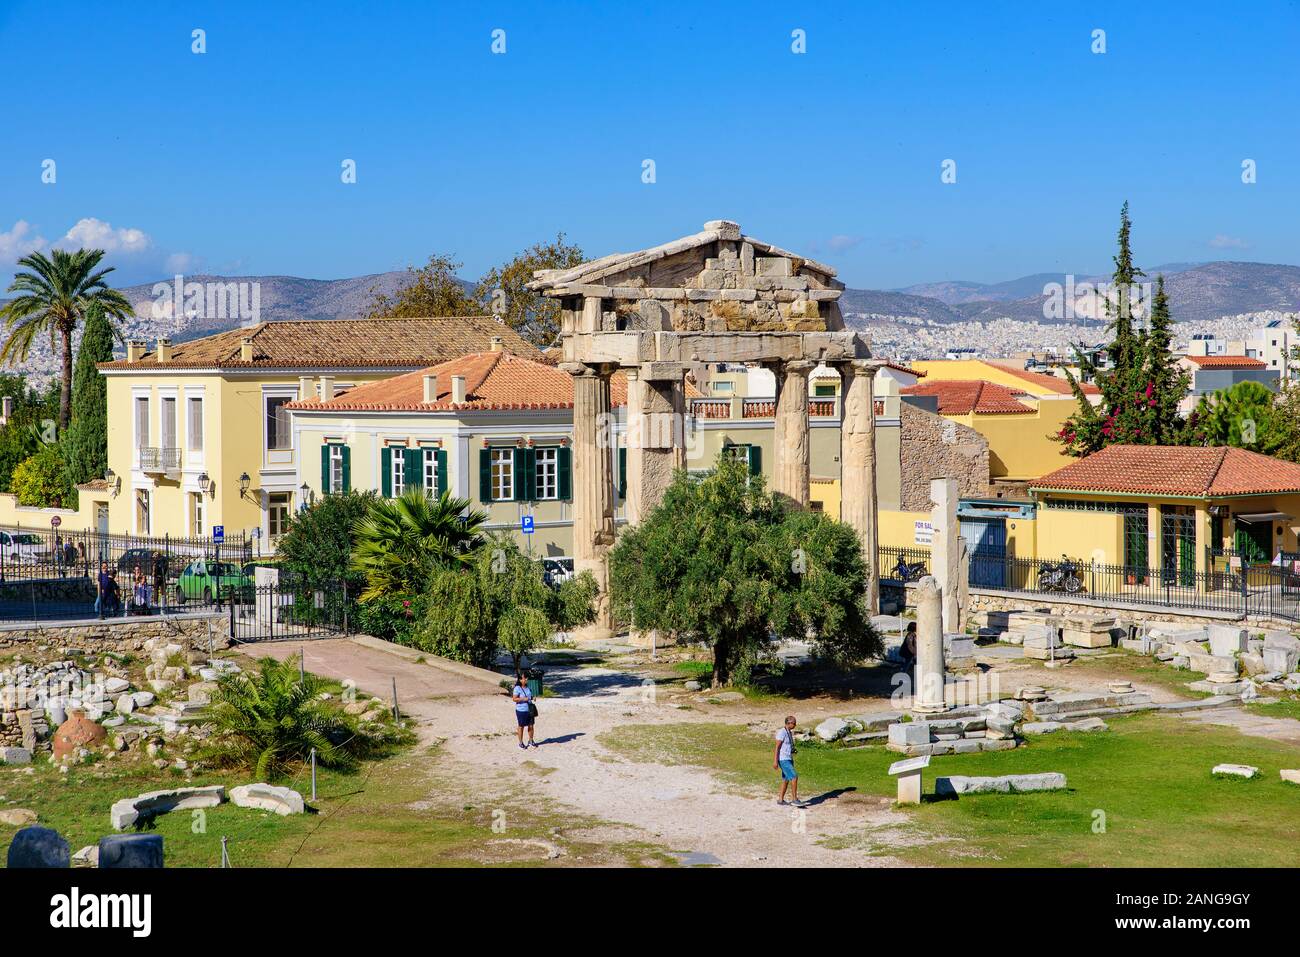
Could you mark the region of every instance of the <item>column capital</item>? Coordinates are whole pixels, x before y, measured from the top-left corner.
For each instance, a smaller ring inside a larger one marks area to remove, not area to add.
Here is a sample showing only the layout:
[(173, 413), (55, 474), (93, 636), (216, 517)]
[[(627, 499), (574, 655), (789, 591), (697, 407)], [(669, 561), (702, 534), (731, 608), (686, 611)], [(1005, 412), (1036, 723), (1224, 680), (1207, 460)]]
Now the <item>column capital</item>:
[(774, 359), (770, 360), (764, 360), (758, 364), (771, 370), (776, 374), (805, 374), (812, 371), (818, 364), (817, 360), (805, 359)]

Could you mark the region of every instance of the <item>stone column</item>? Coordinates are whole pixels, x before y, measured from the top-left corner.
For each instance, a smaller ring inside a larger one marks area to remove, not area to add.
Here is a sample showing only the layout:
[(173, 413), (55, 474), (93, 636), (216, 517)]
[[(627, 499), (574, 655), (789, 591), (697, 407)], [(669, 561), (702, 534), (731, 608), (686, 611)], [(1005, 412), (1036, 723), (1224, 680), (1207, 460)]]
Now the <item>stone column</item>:
[(574, 378), (574, 426), (572, 464), (573, 555), (576, 573), (591, 571), (600, 586), (601, 594), (598, 605), (597, 629), (608, 632), (611, 628), (608, 594), (607, 552), (614, 539), (614, 518), (611, 461), (613, 432), (610, 414), (610, 371), (603, 367), (593, 367), (578, 363), (565, 363), (560, 367)]
[(803, 507), (807, 507), (810, 495), (809, 477), (810, 449), (808, 415), (808, 377), (815, 363), (805, 360), (793, 360), (778, 364), (773, 369), (776, 381), (773, 490)]
[(940, 589), (933, 576), (924, 576), (915, 587), (917, 607), (917, 657), (914, 674), (915, 686), (913, 692), (912, 711), (933, 713), (947, 710), (944, 698), (944, 683), (945, 669), (943, 645), (943, 627)]
[(874, 364), (860, 360), (838, 364), (841, 383), (841, 519), (857, 531), (867, 575), (865, 598), (870, 615), (877, 613), (879, 606), (878, 545), (878, 498), (877, 494), (873, 381), (877, 370)]
[(959, 603), (961, 552), (957, 514), (958, 489), (956, 479), (936, 478), (931, 481), (930, 495), (933, 505), (931, 520), (933, 531), (930, 569), (942, 594), (943, 632), (960, 634), (962, 610)]
[(629, 369), (627, 452), (627, 518), (630, 523), (637, 522), (661, 501), (676, 470), (685, 467), (685, 458), (683, 365), (669, 362), (649, 362), (636, 369)]

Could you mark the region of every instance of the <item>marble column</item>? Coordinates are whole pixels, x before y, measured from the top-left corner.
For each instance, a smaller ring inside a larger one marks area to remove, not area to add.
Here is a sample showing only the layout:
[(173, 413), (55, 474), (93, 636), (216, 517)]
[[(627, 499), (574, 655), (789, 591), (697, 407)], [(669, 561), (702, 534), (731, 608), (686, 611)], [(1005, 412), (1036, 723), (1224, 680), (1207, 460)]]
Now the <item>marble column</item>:
[(565, 363), (560, 366), (573, 377), (574, 391), (572, 474), (573, 554), (576, 573), (591, 571), (602, 590), (598, 608), (597, 626), (607, 631), (611, 626), (608, 597), (607, 553), (615, 535), (611, 462), (614, 432), (612, 427), (610, 389), (611, 370), (578, 363)]
[(684, 367), (676, 363), (649, 362), (636, 369), (628, 369), (627, 483), (626, 516), (630, 523), (637, 522), (658, 505), (672, 480), (675, 471), (685, 467)]
[(962, 613), (959, 592), (964, 590), (960, 579), (961, 565), (961, 545), (957, 515), (958, 489), (956, 479), (936, 478), (931, 481), (930, 495), (933, 505), (931, 521), (933, 531), (930, 569), (942, 594), (942, 609), (943, 629), (945, 633), (960, 633)]
[(874, 614), (879, 610), (878, 529), (878, 509), (873, 381), (877, 370), (875, 365), (862, 359), (838, 364), (841, 381), (841, 520), (854, 528), (858, 535), (867, 576), (865, 598), (869, 613)]
[(808, 413), (808, 396), (809, 374), (816, 364), (806, 360), (792, 360), (774, 365), (773, 371), (776, 379), (773, 491), (788, 498), (802, 507), (807, 507), (810, 496), (809, 472), (810, 462), (810, 447)]
[(941, 599), (941, 591), (933, 576), (925, 576), (918, 583), (915, 589), (917, 608), (917, 657), (915, 666), (912, 708), (914, 712), (933, 713), (947, 710), (944, 697), (944, 680), (945, 672)]

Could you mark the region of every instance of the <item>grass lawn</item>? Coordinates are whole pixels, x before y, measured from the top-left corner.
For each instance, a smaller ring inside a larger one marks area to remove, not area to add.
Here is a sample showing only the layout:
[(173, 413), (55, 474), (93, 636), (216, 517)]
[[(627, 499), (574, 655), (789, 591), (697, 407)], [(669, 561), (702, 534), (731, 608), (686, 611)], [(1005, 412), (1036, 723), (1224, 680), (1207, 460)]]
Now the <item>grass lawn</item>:
[[(1169, 715), (1141, 715), (1107, 720), (1112, 730), (1098, 733), (1059, 733), (1038, 738), (1014, 751), (935, 757), (925, 777), (926, 802), (906, 810), (917, 846), (895, 847), (865, 829), (840, 841), (919, 865), (1110, 866), (1295, 866), (1294, 835), (1300, 824), (1300, 789), (1279, 780), (1278, 769), (1300, 765), (1294, 748), (1232, 730), (1191, 724)], [(688, 764), (711, 768), (741, 788), (775, 793), (770, 741), (745, 729), (717, 724), (618, 727), (600, 740), (633, 759)], [(893, 796), (897, 788), (886, 768), (901, 756), (879, 747), (852, 750), (804, 742), (797, 756), (804, 798), (844, 788), (868, 795)], [(1064, 771), (1072, 788), (1067, 792), (1015, 795), (981, 795), (952, 800), (933, 799), (934, 777), (948, 774), (991, 775)], [(1255, 764), (1262, 771), (1255, 781), (1216, 779), (1209, 770), (1219, 762)], [(1093, 833), (1098, 811), (1104, 814), (1105, 833)]]
[(1247, 709), (1251, 712), (1270, 717), (1300, 720), (1300, 695), (1294, 694), (1284, 694), (1276, 695), (1268, 692), (1268, 697), (1277, 697), (1276, 701), (1265, 703), (1254, 703), (1247, 705)]
[[(366, 764), (353, 775), (318, 770), (318, 800), (311, 804), (309, 771), (278, 783), (298, 789), (317, 813), (284, 817), (227, 803), (203, 812), (177, 811), (154, 818), (154, 831), (164, 836), (168, 867), (214, 867), (220, 865), (222, 836), (226, 836), (233, 867), (344, 866), (416, 867), (421, 866), (638, 864), (671, 865), (677, 862), (657, 849), (636, 842), (601, 844), (564, 834), (600, 824), (560, 814), (522, 793), (488, 802), (462, 791), (442, 765), (437, 747), (411, 750)], [(75, 767), (65, 776), (42, 762), (30, 776), (18, 768), (0, 770), (0, 807), (27, 807), (39, 813), (39, 824), (58, 830), (74, 851), (112, 832), (108, 809), (116, 799), (166, 787), (249, 783), (248, 774), (211, 771), (186, 782), (180, 772), (156, 770), (147, 762), (129, 764), (118, 759)], [(563, 848), (563, 856), (547, 862), (545, 846), (530, 842), (540, 839)], [(16, 829), (0, 824), (0, 862)]]

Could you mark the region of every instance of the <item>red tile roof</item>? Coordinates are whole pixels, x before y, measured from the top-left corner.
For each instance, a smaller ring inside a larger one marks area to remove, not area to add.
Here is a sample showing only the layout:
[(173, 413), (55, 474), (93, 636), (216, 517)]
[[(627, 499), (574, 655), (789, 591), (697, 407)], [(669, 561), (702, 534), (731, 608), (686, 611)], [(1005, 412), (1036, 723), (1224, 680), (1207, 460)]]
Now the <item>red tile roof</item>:
[[(1069, 381), (1062, 377), (1027, 370), (1013, 361), (982, 360), (988, 365), (1013, 375), (1042, 392), (1061, 394), (1068, 394), (1072, 392)], [(1081, 383), (1082, 391), (1090, 395), (1100, 395), (1100, 389), (1091, 383)]]
[[(492, 338), (500, 336), (507, 351), (537, 359), (541, 352), (493, 316), (432, 318), (301, 320), (266, 322), (247, 328), (238, 328), (174, 345), (169, 362), (158, 362), (153, 350), (134, 363), (123, 359), (98, 364), (104, 371), (146, 371), (156, 368), (418, 368), (468, 353), (489, 350)], [(241, 359), (242, 340), (251, 339), (253, 355), (251, 362)]]
[(936, 396), (938, 400), (938, 413), (943, 414), (968, 414), (972, 412), (984, 414), (1033, 413), (1033, 408), (1019, 401), (1017, 397), (1027, 395), (1025, 391), (982, 380), (937, 380), (901, 388), (900, 392), (905, 395)]
[(1032, 489), (1207, 497), (1300, 492), (1300, 465), (1241, 449), (1226, 447), (1184, 447), (1129, 445), (1112, 445), (1042, 477), (1031, 484)]
[[(325, 403), (312, 399), (291, 403), (289, 408), (302, 411), (370, 411), (445, 412), (451, 410), (528, 410), (567, 409), (573, 407), (573, 379), (554, 365), (521, 357), (502, 351), (469, 354), (422, 370), (358, 386)], [(611, 401), (614, 406), (625, 405), (627, 400), (627, 377), (619, 370), (611, 379)], [(465, 376), (467, 402), (455, 406), (450, 400), (453, 376)], [(423, 403), (423, 379), (424, 375), (438, 375), (437, 403)], [(698, 397), (700, 392), (688, 383), (686, 389), (687, 397)]]
[(1202, 368), (1215, 369), (1267, 369), (1266, 363), (1256, 358), (1237, 355), (1232, 356), (1222, 355), (1214, 356), (1185, 356), (1187, 360)]

